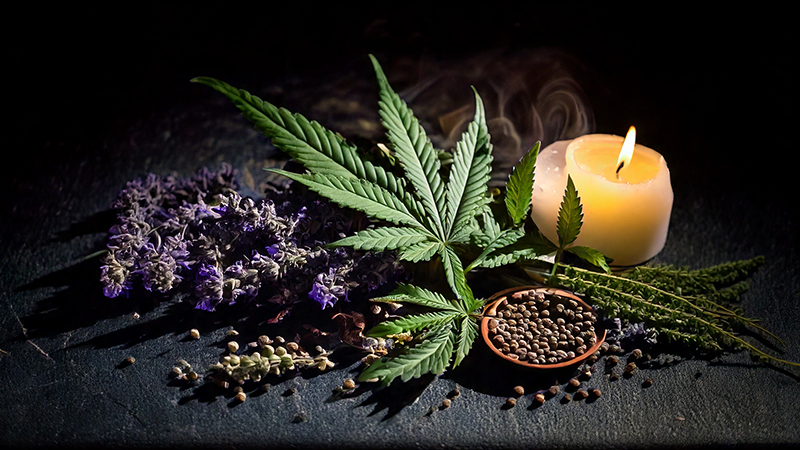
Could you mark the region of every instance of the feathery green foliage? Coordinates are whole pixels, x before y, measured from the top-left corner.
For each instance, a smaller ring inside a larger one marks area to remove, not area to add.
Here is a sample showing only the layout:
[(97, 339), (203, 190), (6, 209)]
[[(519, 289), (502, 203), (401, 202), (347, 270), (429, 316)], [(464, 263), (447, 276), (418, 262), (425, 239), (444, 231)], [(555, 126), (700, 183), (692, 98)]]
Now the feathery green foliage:
[[(796, 366), (800, 364), (772, 356), (745, 340), (738, 331), (749, 328), (758, 330), (779, 342), (778, 338), (758, 325), (754, 319), (743, 317), (740, 312), (718, 303), (711, 299), (718, 288), (739, 283), (740, 278), (746, 276), (764, 260), (761, 256), (750, 260), (736, 262), (694, 271), (664, 267), (650, 268), (640, 267), (625, 275), (617, 275), (595, 272), (565, 265), (563, 274), (554, 275), (554, 281), (566, 288), (590, 297), (592, 301), (605, 315), (643, 323), (657, 330), (660, 337), (711, 352), (719, 352), (732, 349), (745, 349), (761, 361), (769, 361)], [(684, 285), (692, 288), (692, 296), (682, 295)]]

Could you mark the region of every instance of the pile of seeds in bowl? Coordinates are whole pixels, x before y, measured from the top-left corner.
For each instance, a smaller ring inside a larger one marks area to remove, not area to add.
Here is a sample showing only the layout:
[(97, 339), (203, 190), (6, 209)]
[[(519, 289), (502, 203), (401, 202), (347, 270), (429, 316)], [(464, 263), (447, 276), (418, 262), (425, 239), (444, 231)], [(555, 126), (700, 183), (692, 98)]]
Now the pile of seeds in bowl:
[(507, 357), (532, 364), (554, 364), (583, 355), (596, 343), (596, 334), (594, 326), (597, 319), (593, 311), (586, 309), (573, 299), (539, 291), (531, 290), (514, 293), (510, 302), (507, 298), (501, 301), (496, 310), (496, 316), (490, 319), (488, 323), (489, 337), (493, 346)]

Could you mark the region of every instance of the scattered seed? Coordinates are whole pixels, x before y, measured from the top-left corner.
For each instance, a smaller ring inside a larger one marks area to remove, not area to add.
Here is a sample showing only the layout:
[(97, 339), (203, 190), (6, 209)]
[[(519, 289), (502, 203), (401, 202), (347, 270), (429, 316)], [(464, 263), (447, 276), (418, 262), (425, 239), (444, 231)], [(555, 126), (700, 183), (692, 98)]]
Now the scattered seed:
[(631, 356), (632, 358), (637, 359), (641, 358), (643, 355), (642, 351), (641, 350), (637, 348), (632, 351)]
[(354, 380), (350, 379), (346, 379), (343, 384), (343, 387), (348, 390), (353, 389), (355, 388), (355, 384)]
[(198, 374), (194, 371), (190, 371), (186, 373), (186, 378), (191, 381), (194, 381), (198, 379)]
[(558, 394), (561, 390), (560, 386), (558, 385), (552, 385), (548, 390), (548, 392), (552, 395), (554, 395)]
[(544, 394), (540, 393), (537, 393), (534, 398), (538, 403), (543, 404), (545, 401), (546, 400)]
[(200, 338), (200, 334), (199, 330), (195, 329), (191, 329), (189, 333), (191, 338), (194, 339), (198, 339)]
[(140, 318), (140, 314), (138, 312), (134, 312), (132, 315), (132, 317), (134, 320), (138, 320)]
[(136, 361), (134, 357), (127, 357), (124, 361), (125, 364), (129, 365), (133, 364)]
[(573, 398), (569, 395), (571, 394), (566, 394), (562, 397), (561, 402), (561, 403), (565, 403), (563, 404), (569, 403), (572, 399)]
[(649, 379), (645, 379), (642, 384), (642, 387), (647, 388), (653, 385), (653, 380), (648, 378)]
[(575, 397), (579, 399), (583, 399), (589, 396), (588, 392), (582, 389), (580, 389), (575, 393)]
[(524, 395), (525, 391), (523, 386), (517, 385), (519, 386), (515, 386), (514, 389), (513, 389), (516, 395), (520, 396)]
[(577, 378), (573, 378), (569, 380), (568, 384), (572, 387), (576, 388), (580, 386), (580, 382)]
[(512, 397), (509, 398), (508, 397), (505, 403), (505, 406), (509, 408), (514, 407), (516, 404), (516, 399)]
[(229, 336), (235, 336), (239, 335), (239, 332), (234, 329), (230, 329), (227, 334)]
[(595, 397), (600, 397), (601, 395), (601, 391), (598, 389), (593, 389), (589, 392)]
[(236, 353), (237, 352), (239, 348), (239, 344), (235, 341), (230, 341), (229, 343), (228, 341), (227, 347), (228, 351), (232, 353)]
[(239, 402), (244, 402), (247, 398), (246, 394), (243, 392), (238, 392), (235, 396), (235, 400)]
[(297, 413), (293, 418), (292, 423), (299, 423), (306, 422), (307, 420), (306, 416), (302, 413)]
[(451, 405), (451, 400), (446, 398), (442, 402), (441, 409), (446, 409), (450, 407)]
[(633, 362), (631, 362), (627, 364), (624, 369), (624, 372), (630, 374), (636, 371), (637, 367), (635, 363)]
[(457, 398), (460, 394), (460, 392), (458, 388), (456, 386), (447, 396), (448, 398), (453, 399)]
[(615, 356), (611, 355), (606, 358), (606, 365), (611, 366), (613, 366), (617, 364), (618, 362), (618, 358)]

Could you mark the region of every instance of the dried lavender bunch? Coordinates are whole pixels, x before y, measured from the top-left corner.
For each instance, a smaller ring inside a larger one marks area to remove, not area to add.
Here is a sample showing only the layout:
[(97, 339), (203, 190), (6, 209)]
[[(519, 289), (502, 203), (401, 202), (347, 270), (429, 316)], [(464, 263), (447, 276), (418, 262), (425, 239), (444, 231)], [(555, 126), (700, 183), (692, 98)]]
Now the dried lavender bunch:
[(184, 278), (190, 257), (185, 231), (190, 223), (197, 222), (212, 214), (211, 205), (219, 203), (221, 196), (234, 191), (238, 186), (235, 180), (235, 172), (230, 165), (224, 165), (218, 173), (203, 169), (192, 177), (181, 179), (172, 176), (161, 177), (151, 174), (144, 178), (131, 181), (112, 204), (112, 209), (117, 210), (117, 222), (111, 229), (101, 277), (104, 294), (109, 297), (116, 297), (122, 294), (127, 295), (132, 288), (134, 278), (141, 277), (144, 287), (151, 291), (166, 292), (179, 284)]
[(305, 189), (276, 191), (271, 198), (256, 200), (240, 196), (236, 191), (235, 171), (227, 164), (218, 172), (202, 170), (192, 178), (157, 177), (153, 175), (129, 183), (112, 206), (118, 211), (118, 223), (112, 227), (101, 276), (105, 295), (111, 297), (128, 294), (137, 278), (146, 290), (163, 293), (171, 292), (180, 287), (193, 293), (197, 309), (214, 310), (218, 305), (253, 300), (263, 291), (268, 302), (287, 304), (309, 297), (325, 308), (347, 297), (353, 289), (372, 290), (393, 279), (401, 270), (391, 253), (366, 253), (344, 248), (328, 249), (325, 245), (358, 227), (353, 214), (321, 200)]

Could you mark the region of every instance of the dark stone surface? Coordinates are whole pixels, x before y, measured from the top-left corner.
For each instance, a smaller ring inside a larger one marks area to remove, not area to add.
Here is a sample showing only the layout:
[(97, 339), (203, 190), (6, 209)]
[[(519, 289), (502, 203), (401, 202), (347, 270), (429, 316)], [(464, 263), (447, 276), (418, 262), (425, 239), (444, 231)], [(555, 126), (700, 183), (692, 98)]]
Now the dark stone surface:
[[(560, 85), (586, 106), (587, 131), (623, 134), (631, 123), (639, 128), (639, 141), (661, 152), (670, 165), (675, 201), (668, 242), (656, 262), (698, 267), (760, 255), (767, 257), (741, 307), (784, 340), (783, 358), (800, 362), (800, 283), (794, 163), (797, 90), (787, 11), (616, 11), (590, 6), (520, 8), (494, 2), (468, 12), (445, 10), (417, 13), (382, 10), (357, 12), (343, 6), (312, 13), (312, 7), (193, 10), (172, 6), (120, 13), (69, 9), (33, 11), (5, 17), (25, 32), (4, 28), (4, 154), (7, 172), (0, 187), (6, 196), (0, 210), (0, 446), (139, 447), (566, 448), (652, 448), (706, 446), (787, 446), (800, 444), (797, 401), (800, 396), (798, 372), (760, 366), (739, 352), (713, 361), (694, 359), (611, 382), (599, 373), (586, 384), (602, 391), (600, 399), (563, 404), (553, 399), (536, 408), (528, 394), (512, 409), (502, 408), (514, 385), (522, 384), (529, 393), (566, 380), (573, 374), (522, 372), (503, 365), (478, 345), (462, 367), (434, 380), (427, 378), (383, 391), (358, 391), (353, 397), (330, 401), (331, 391), (354, 373), (357, 357), (345, 357), (333, 372), (274, 381), (271, 389), (238, 405), (229, 394), (171, 383), (166, 375), (179, 357), (201, 368), (218, 358), (230, 327), (258, 335), (257, 320), (239, 311), (211, 314), (143, 295), (109, 300), (100, 293), (98, 260), (82, 258), (102, 248), (110, 220), (107, 207), (127, 181), (151, 172), (188, 174), (229, 160), (240, 172), (247, 187), (257, 192), (266, 175), (259, 169), (279, 156), (221, 96), (187, 81), (196, 75), (214, 76), (315, 119), (355, 140), (378, 141), (376, 88), (367, 53), (376, 54), (397, 90), (404, 93), (439, 143), (448, 143), (435, 118), (458, 107), (473, 83), (489, 104), (512, 92), (507, 112), (524, 145), (530, 139), (552, 140), (581, 128), (537, 103), (544, 126), (527, 127), (532, 113), (518, 106), (535, 101), (561, 69), (571, 76)], [(458, 385), (460, 392), (450, 408), (429, 413)], [(513, 161), (517, 146), (499, 145), (498, 161)], [(183, 339), (194, 326), (203, 332), (200, 341)], [(524, 91), (509, 91), (522, 73)], [(514, 143), (514, 135), (497, 133), (500, 141)], [(130, 355), (136, 363), (120, 364)]]

